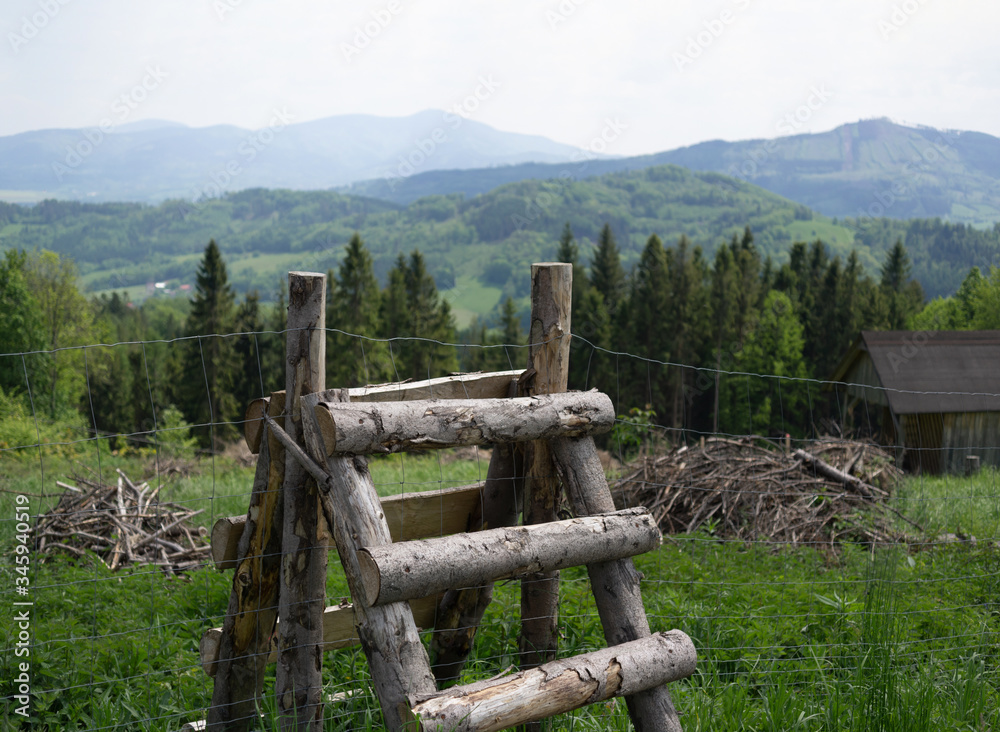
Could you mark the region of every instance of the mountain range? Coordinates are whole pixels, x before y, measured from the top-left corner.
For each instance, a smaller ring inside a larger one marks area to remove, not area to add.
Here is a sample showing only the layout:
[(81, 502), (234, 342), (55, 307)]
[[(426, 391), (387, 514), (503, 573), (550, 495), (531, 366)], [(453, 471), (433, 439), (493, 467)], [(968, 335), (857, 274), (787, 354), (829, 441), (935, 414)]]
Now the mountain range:
[(940, 130), (875, 119), (846, 124), (829, 131), (734, 142), (716, 140), (649, 155), (615, 158), (597, 155), (541, 137), (504, 132), (452, 112), (428, 111), (400, 118), (348, 115), (298, 123), (283, 110), (275, 109), (267, 126), (254, 131), (226, 125), (200, 128), (153, 120), (86, 130), (40, 130), (0, 138), (0, 200), (28, 203), (50, 198), (96, 201), (157, 202), (174, 198), (198, 200), (256, 187), (304, 190), (331, 189), (405, 205), (427, 195), (480, 195), (505, 184), (528, 180), (577, 179), (673, 164), (695, 171), (716, 172), (762, 187), (832, 218), (936, 218), (985, 228), (1000, 220), (1000, 139), (980, 132)]

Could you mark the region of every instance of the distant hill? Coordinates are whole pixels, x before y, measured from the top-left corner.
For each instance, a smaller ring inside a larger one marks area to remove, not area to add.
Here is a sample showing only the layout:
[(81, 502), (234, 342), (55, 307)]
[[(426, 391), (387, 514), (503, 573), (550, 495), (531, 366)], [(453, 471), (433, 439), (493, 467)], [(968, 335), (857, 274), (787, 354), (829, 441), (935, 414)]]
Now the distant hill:
[(570, 222), (580, 243), (581, 257), (588, 262), (602, 224), (611, 223), (627, 268), (635, 263), (649, 235), (658, 234), (669, 247), (685, 234), (710, 257), (718, 245), (750, 225), (757, 247), (780, 264), (793, 242), (823, 240), (841, 258), (856, 246), (865, 269), (876, 278), (886, 251), (898, 237), (905, 239), (914, 263), (913, 272), (930, 296), (952, 293), (972, 266), (993, 263), (1000, 254), (1000, 230), (983, 231), (939, 222), (879, 219), (856, 230), (761, 188), (720, 174), (664, 165), (581, 180), (529, 180), (506, 184), (479, 196), (429, 196), (405, 205), (333, 192), (252, 189), (197, 203), (175, 199), (157, 205), (47, 201), (28, 207), (0, 203), (0, 248), (46, 248), (74, 257), (80, 268), (83, 286), (91, 292), (126, 289), (135, 298), (153, 291), (153, 282), (165, 282), (164, 290), (193, 284), (196, 267), (210, 237), (217, 240), (229, 267), (230, 277), (238, 290), (259, 289), (263, 300), (272, 300), (285, 273), (291, 269), (321, 271), (337, 266), (352, 232), (359, 231), (374, 255), (377, 276), (383, 278), (398, 255), (420, 248), (430, 269), (463, 318), (489, 311), (504, 292), (519, 297), (528, 294), (530, 262), (553, 259), (564, 222)]
[(458, 193), (470, 196), (489, 191), (502, 184), (528, 179), (581, 178), (613, 172), (636, 170), (670, 163), (698, 171), (720, 172), (764, 188), (831, 217), (941, 218), (952, 222), (988, 226), (1000, 220), (1000, 139), (987, 134), (904, 126), (881, 118), (843, 125), (829, 132), (795, 135), (775, 139), (732, 142), (716, 140), (653, 155), (555, 164), (524, 164), (486, 170), (436, 171), (419, 173), (400, 181), (378, 179), (352, 184), (350, 192), (405, 204), (424, 195)]
[(267, 127), (254, 131), (227, 125), (195, 128), (156, 119), (120, 125), (105, 133), (98, 128), (40, 130), (0, 138), (0, 200), (31, 202), (49, 198), (95, 201), (132, 201), (157, 202), (171, 198), (199, 199), (256, 187), (306, 190), (331, 188), (362, 179), (401, 176), (438, 169), (480, 168), (533, 161), (556, 162), (568, 160), (580, 150), (542, 137), (505, 132), (451, 113), (427, 111), (406, 117), (389, 118), (366, 115), (347, 115), (300, 123), (275, 109)]

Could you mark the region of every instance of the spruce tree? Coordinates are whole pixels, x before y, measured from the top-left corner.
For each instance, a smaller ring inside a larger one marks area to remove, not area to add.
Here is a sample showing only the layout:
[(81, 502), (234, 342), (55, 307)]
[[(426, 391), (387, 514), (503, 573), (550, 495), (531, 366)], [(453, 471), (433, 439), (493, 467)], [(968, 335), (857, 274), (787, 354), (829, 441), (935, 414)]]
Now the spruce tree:
[[(646, 359), (665, 361), (670, 358), (669, 343), (671, 324), (666, 317), (670, 285), (666, 251), (659, 237), (654, 234), (648, 239), (633, 278), (629, 351)], [(630, 380), (632, 393), (627, 397), (627, 403), (637, 406), (648, 403), (657, 414), (667, 413), (666, 384), (653, 375), (663, 372), (659, 365), (647, 365), (647, 361), (634, 361)]]
[(374, 339), (378, 332), (381, 295), (374, 271), (372, 258), (359, 235), (355, 233), (350, 240), (336, 277), (330, 276), (330, 295), (328, 300), (327, 327), (331, 329), (328, 344), (328, 383), (343, 387), (355, 386), (383, 380), (390, 376), (385, 345)]
[(597, 248), (594, 255), (590, 270), (590, 283), (603, 296), (604, 306), (613, 318), (619, 311), (625, 288), (625, 275), (621, 262), (620, 254), (613, 234), (609, 224), (605, 223), (600, 234)]
[(910, 279), (911, 264), (902, 239), (898, 239), (887, 255), (881, 271), (881, 282), (880, 287), (886, 304), (887, 312), (886, 326), (891, 330), (903, 329), (909, 316), (917, 312), (923, 304), (923, 291), (918, 282)]
[(186, 327), (186, 335), (199, 337), (189, 341), (185, 360), (182, 392), (185, 417), (193, 424), (214, 424), (214, 441), (209, 438), (213, 431), (205, 429), (200, 438), (201, 442), (216, 449), (220, 448), (223, 441), (237, 435), (232, 420), (236, 418), (238, 406), (233, 392), (237, 368), (232, 338), (221, 337), (231, 331), (234, 324), (234, 310), (235, 296), (229, 283), (226, 267), (217, 243), (212, 239), (207, 246), (196, 275), (196, 289)]

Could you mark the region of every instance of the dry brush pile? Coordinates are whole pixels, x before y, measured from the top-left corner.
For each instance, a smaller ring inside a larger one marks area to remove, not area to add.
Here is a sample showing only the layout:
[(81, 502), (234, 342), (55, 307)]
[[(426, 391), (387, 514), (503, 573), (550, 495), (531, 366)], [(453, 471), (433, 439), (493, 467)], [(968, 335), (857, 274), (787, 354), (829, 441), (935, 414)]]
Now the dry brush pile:
[(116, 484), (110, 485), (80, 477), (74, 479), (75, 485), (56, 482), (65, 491), (53, 509), (39, 517), (36, 532), (38, 550), (44, 554), (68, 553), (80, 557), (92, 552), (112, 570), (128, 565), (150, 564), (159, 566), (168, 574), (183, 572), (204, 564), (210, 558), (210, 547), (201, 528), (193, 528), (188, 525), (191, 518), (202, 512), (188, 509), (182, 506), (156, 500), (161, 487), (151, 488), (148, 482), (134, 483), (119, 469)]
[(807, 450), (786, 451), (766, 440), (710, 438), (701, 446), (677, 448), (664, 455), (645, 457), (626, 467), (626, 474), (615, 486), (616, 499), (626, 506), (644, 505), (652, 512), (664, 533), (683, 533), (708, 528), (721, 537), (795, 544), (832, 544), (842, 539), (881, 543), (902, 540), (901, 522), (920, 529), (902, 516), (888, 502), (900, 474), (889, 454), (876, 445), (848, 441), (816, 441)]

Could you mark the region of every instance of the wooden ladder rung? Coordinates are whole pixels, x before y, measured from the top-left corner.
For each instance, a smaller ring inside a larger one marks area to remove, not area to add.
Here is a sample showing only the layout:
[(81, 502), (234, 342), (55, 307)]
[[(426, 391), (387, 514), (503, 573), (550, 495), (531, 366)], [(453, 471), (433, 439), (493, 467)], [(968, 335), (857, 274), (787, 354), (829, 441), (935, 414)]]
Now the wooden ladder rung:
[(690, 637), (678, 630), (672, 630), (597, 651), (551, 662), (538, 667), (506, 676), (452, 688), (427, 698), (413, 700), (410, 711), (411, 720), (421, 732), (444, 729), (459, 732), (489, 732), (543, 719), (615, 697), (635, 694), (690, 676), (695, 670), (697, 655)]
[(535, 572), (556, 570), (631, 557), (660, 547), (661, 535), (654, 518), (642, 507), (600, 515), (581, 517), (549, 523), (501, 528), (429, 539), (393, 543), (361, 550), (358, 555), (365, 594), (364, 601), (369, 605), (382, 605), (454, 589), (477, 586), (497, 580), (523, 576)]

